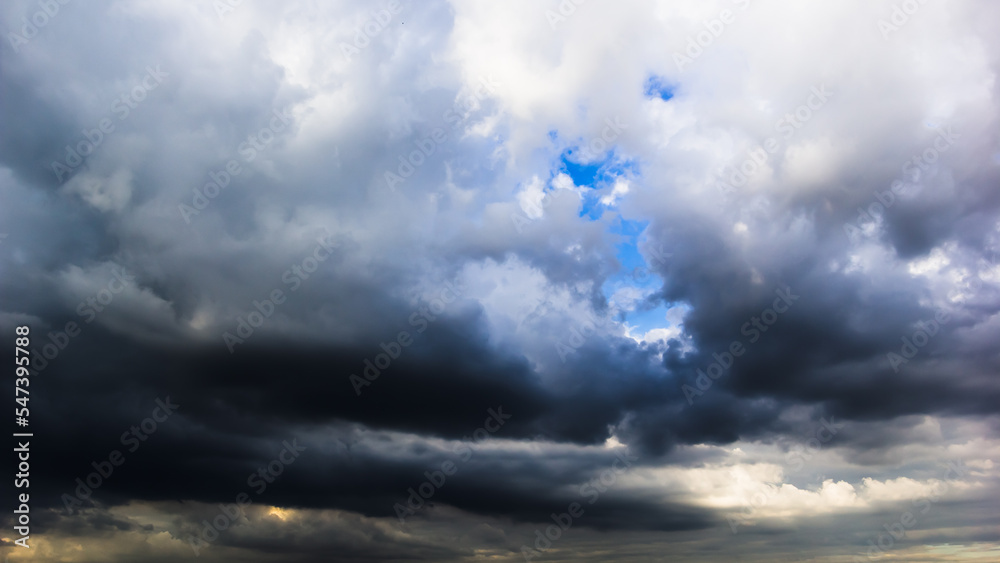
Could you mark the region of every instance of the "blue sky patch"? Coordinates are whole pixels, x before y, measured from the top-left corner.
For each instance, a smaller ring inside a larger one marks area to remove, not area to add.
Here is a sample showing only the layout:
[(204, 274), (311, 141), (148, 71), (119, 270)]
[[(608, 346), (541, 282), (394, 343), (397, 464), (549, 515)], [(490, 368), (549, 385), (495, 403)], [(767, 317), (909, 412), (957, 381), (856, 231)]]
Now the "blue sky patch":
[(664, 101), (668, 101), (674, 97), (675, 89), (665, 81), (663, 77), (652, 75), (645, 82), (643, 92), (645, 96), (658, 98)]
[(652, 272), (638, 249), (638, 240), (650, 222), (627, 220), (619, 218), (609, 229), (610, 232), (620, 235), (622, 239), (616, 246), (616, 257), (621, 265), (621, 270), (608, 278), (603, 287), (606, 296), (610, 297), (616, 289), (625, 285), (646, 289), (658, 287), (661, 279)]
[(572, 179), (575, 185), (585, 187), (594, 187), (599, 180), (599, 175), (602, 166), (610, 160), (610, 155), (607, 160), (586, 164), (580, 164), (569, 159), (574, 152), (574, 149), (567, 149), (560, 158), (561, 165), (559, 171), (568, 174)]
[[(621, 241), (616, 246), (616, 257), (621, 265), (621, 270), (608, 278), (602, 286), (602, 291), (607, 298), (611, 299), (615, 292), (624, 288), (631, 287), (639, 289), (643, 295), (649, 296), (662, 285), (663, 281), (638, 250), (638, 243), (650, 221), (625, 220), (620, 218), (609, 227), (609, 231), (621, 236)], [(632, 330), (633, 335), (640, 336), (653, 329), (673, 326), (666, 318), (666, 314), (673, 304), (658, 303), (652, 306), (640, 302), (631, 310), (626, 312), (621, 320), (628, 323)]]

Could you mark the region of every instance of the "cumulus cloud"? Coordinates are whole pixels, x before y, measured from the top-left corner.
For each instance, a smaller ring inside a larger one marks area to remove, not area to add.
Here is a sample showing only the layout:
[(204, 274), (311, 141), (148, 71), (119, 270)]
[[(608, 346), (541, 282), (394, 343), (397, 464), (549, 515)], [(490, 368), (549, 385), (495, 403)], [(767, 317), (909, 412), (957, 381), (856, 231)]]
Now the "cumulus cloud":
[[(1000, 254), (998, 113), (996, 7), (986, 1), (787, 3), (770, 0), (691, 2), (394, 2), (142, 4), (130, 1), (59, 4), (56, 14), (25, 0), (0, 7), (6, 41), (0, 51), (0, 224), (0, 327), (31, 326), (32, 431), (47, 438), (32, 451), (33, 556), (70, 561), (172, 560), (192, 554), (191, 537), (207, 541), (200, 557), (221, 561), (401, 560), (522, 560), (525, 548), (561, 561), (642, 560), (669, 555), (707, 561), (850, 560), (876, 546), (909, 560), (988, 559), (997, 552), (996, 484)], [(71, 513), (64, 498), (145, 419), (165, 396), (181, 406)], [(205, 525), (295, 438), (308, 448), (215, 540), (204, 539)], [(395, 507), (448, 462), (456, 469), (415, 514), (401, 522)], [(886, 549), (884, 527), (926, 506), (907, 538)], [(575, 501), (585, 512), (555, 540), (545, 530)], [(494, 431), (489, 419), (498, 408), (510, 416)], [(12, 561), (24, 556), (3, 536)]]

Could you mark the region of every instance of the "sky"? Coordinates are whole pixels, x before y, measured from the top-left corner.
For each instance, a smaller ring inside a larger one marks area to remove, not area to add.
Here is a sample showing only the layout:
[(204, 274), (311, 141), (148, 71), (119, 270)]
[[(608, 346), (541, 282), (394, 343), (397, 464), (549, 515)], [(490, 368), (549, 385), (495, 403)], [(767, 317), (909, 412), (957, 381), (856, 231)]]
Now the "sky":
[(280, 563), (403, 561), (717, 562), (1000, 561), (1000, 84), (1000, 4), (984, 0), (441, 1), (141, 2), (133, 0), (16, 0), (0, 4), (0, 350), (28, 368), (5, 375), (5, 398), (15, 409), (4, 481), (0, 554), (6, 561)]

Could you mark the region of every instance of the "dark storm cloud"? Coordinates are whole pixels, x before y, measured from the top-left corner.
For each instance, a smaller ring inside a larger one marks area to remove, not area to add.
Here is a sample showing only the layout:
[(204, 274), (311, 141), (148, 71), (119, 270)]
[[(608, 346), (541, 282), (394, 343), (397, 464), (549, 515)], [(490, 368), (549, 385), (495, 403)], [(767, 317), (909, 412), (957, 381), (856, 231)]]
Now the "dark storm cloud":
[[(591, 443), (601, 436), (599, 424), (581, 434), (613, 399), (598, 399), (606, 390), (587, 390), (558, 402), (530, 379), (524, 365), (497, 357), (492, 368), (484, 363), (490, 355), (474, 335), (457, 332), (442, 320), (358, 398), (346, 375), (361, 368), (361, 350), (307, 349), (287, 343), (250, 347), (231, 355), (218, 345), (199, 353), (155, 349), (138, 344), (113, 352), (119, 339), (88, 326), (45, 371), (36, 392), (47, 397), (42, 412), (50, 412), (37, 431), (60, 436), (60, 443), (41, 454), (39, 474), (46, 504), (59, 508), (65, 504), (62, 494), (74, 495), (78, 482), (95, 469), (83, 459), (103, 463), (115, 448), (125, 454), (126, 462), (93, 495), (107, 504), (141, 498), (152, 500), (187, 498), (219, 502), (235, 495), (254, 468), (268, 459), (267, 451), (316, 424), (336, 428), (346, 423), (467, 440), (492, 408), (511, 417), (503, 426), (503, 439), (530, 438), (542, 432), (558, 439), (584, 438)], [(341, 459), (341, 450), (314, 455), (307, 467), (298, 468), (295, 484), (267, 500), (287, 505), (344, 508), (384, 516), (412, 482), (435, 462), (430, 460)], [(579, 483), (587, 471), (608, 464), (597, 459), (573, 459), (573, 475), (556, 475), (528, 458), (519, 463), (505, 456), (515, 466), (500, 474), (490, 474), (489, 463), (481, 470), (465, 469), (439, 500), (476, 512), (508, 514), (520, 518), (541, 518), (547, 508), (569, 502), (548, 493), (552, 478)], [(168, 398), (181, 407), (141, 444), (126, 433), (150, 415), (159, 399)], [(592, 525), (645, 526), (643, 510), (668, 515), (666, 507), (640, 509), (642, 499), (635, 499), (635, 518), (602, 519), (596, 512)], [(531, 473), (539, 473), (530, 489), (521, 490), (521, 484)], [(337, 482), (323, 485), (322, 474), (337, 472)], [(612, 410), (603, 416), (604, 423), (613, 423), (620, 415)], [(148, 487), (150, 483), (170, 482), (170, 487)], [(309, 468), (323, 468), (314, 478)], [(602, 510), (612, 510), (612, 503), (602, 503)]]
[[(831, 416), (847, 425), (822, 455), (839, 456), (838, 480), (893, 479), (896, 467), (915, 479), (934, 479), (915, 443), (943, 449), (985, 427), (997, 436), (996, 278), (998, 183), (994, 111), (997, 85), (979, 87), (998, 65), (983, 31), (962, 63), (926, 63), (941, 72), (958, 65), (966, 72), (935, 90), (892, 46), (847, 42), (848, 55), (881, 53), (849, 65), (814, 46), (807, 61), (727, 29), (726, 39), (764, 52), (724, 73), (710, 53), (682, 74), (663, 79), (680, 84), (670, 101), (641, 99), (641, 87), (662, 56), (663, 19), (586, 5), (553, 31), (541, 10), (512, 22), (489, 6), (405, 5), (347, 60), (341, 51), (380, 6), (239, 6), (221, 19), (208, 5), (144, 7), (110, 3), (68, 4), (26, 45), (0, 47), (0, 192), (2, 196), (0, 329), (29, 324), (38, 371), (32, 378), (32, 425), (39, 448), (32, 465), (37, 534), (152, 539), (150, 526), (121, 515), (154, 504), (172, 505), (171, 535), (180, 538), (247, 487), (247, 478), (294, 439), (308, 450), (253, 502), (338, 517), (283, 527), (263, 513), (253, 517), (260, 536), (234, 529), (216, 545), (275, 555), (292, 543), (286, 561), (315, 561), (335, 545), (341, 560), (472, 559), (482, 545), (518, 558), (519, 535), (580, 498), (580, 487), (606, 470), (620, 444), (636, 454), (642, 476), (601, 496), (567, 537), (591, 542), (582, 531), (688, 533), (701, 543), (733, 499), (711, 497), (699, 473), (683, 488), (656, 471), (743, 463), (734, 451), (756, 440), (772, 445)], [(561, 181), (559, 138), (590, 139), (604, 115), (620, 115), (630, 124), (612, 153), (633, 167), (615, 201), (580, 212), (591, 186), (565, 186), (524, 229), (510, 219)], [(645, 224), (640, 251), (664, 285), (637, 291), (639, 307), (684, 307), (679, 337), (662, 342), (632, 338), (620, 322), (602, 322), (565, 356), (555, 346), (583, 317), (635, 321), (605, 291), (628, 259), (621, 221)], [(701, 179), (773, 131), (773, 121), (823, 79), (836, 93), (743, 188), (725, 200)], [(494, 408), (511, 415), (409, 523), (429, 537), (388, 532), (395, 504), (474, 435)], [(834, 526), (845, 531), (837, 541), (863, 547), (867, 528), (838, 511), (796, 536), (772, 521), (738, 537), (735, 549), (749, 549), (762, 537), (783, 536), (783, 549), (798, 549)], [(65, 514), (64, 498), (117, 448), (126, 458), (73, 516)], [(612, 65), (600, 35), (578, 40), (573, 30), (605, 29), (656, 41), (658, 56), (638, 45)], [(905, 168), (941, 136), (923, 121), (933, 98), (958, 136), (931, 164)], [(981, 505), (955, 502), (927, 521), (941, 528), (992, 522)], [(168, 398), (180, 406), (131, 452), (121, 439)], [(696, 396), (684, 392), (729, 351), (736, 340), (747, 350)], [(949, 315), (911, 356), (904, 341), (943, 310)], [(15, 29), (34, 4), (6, 4), (0, 29)], [(385, 182), (417, 150), (422, 161), (393, 189)], [(433, 319), (426, 311), (451, 283), (463, 288)], [(277, 290), (284, 296), (248, 336), (245, 327)], [(793, 294), (766, 330), (753, 325), (780, 297)], [(731, 553), (709, 540), (687, 550), (709, 559)], [(954, 7), (956, 29), (987, 19)], [(982, 427), (939, 430), (931, 420), (953, 419)], [(75, 165), (68, 155), (86, 142), (98, 146)], [(964, 541), (996, 541), (987, 531), (963, 530)], [(382, 355), (395, 356), (375, 377), (365, 376)], [(319, 244), (329, 252), (314, 269), (307, 267)], [(534, 318), (512, 311), (551, 304)], [(948, 29), (931, 44), (948, 44), (959, 31)], [(413, 341), (390, 354), (404, 330)], [(471, 529), (469, 514), (495, 528)], [(964, 506), (976, 506), (975, 516), (954, 517)], [(444, 543), (458, 529), (472, 539)]]

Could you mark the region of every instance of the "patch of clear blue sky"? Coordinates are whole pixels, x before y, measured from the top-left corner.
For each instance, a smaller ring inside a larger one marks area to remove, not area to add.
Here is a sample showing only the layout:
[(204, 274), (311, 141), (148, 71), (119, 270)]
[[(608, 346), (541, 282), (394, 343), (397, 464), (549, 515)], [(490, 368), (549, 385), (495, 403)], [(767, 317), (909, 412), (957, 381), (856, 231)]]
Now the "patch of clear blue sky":
[[(638, 173), (635, 163), (618, 157), (614, 147), (609, 147), (605, 154), (599, 155), (588, 154), (586, 142), (581, 140), (578, 146), (572, 146), (563, 150), (560, 156), (559, 172), (566, 172), (577, 186), (592, 188), (601, 187), (607, 180), (613, 183), (614, 177), (629, 172)], [(643, 85), (643, 95), (669, 102), (674, 96), (675, 87), (664, 78), (656, 75), (649, 75)], [(595, 195), (585, 195), (580, 215), (594, 220), (600, 217), (604, 207), (599, 205), (599, 197)], [(550, 130), (548, 135), (553, 144), (559, 144), (559, 135), (557, 130)], [(586, 114), (586, 107), (580, 107), (581, 114)]]
[(553, 171), (553, 176), (559, 173), (566, 173), (573, 181), (574, 185), (589, 189), (582, 194), (583, 201), (579, 216), (594, 220), (599, 219), (607, 207), (600, 204), (600, 199), (603, 194), (599, 193), (598, 189), (612, 186), (617, 178), (624, 176), (637, 176), (639, 172), (638, 166), (635, 161), (620, 158), (613, 149), (608, 151), (593, 162), (583, 162), (578, 158), (579, 149), (574, 147), (564, 150), (560, 157), (558, 168)]
[[(574, 145), (562, 150), (558, 163), (551, 176), (561, 173), (567, 174), (576, 186), (587, 188), (583, 193), (583, 200), (579, 216), (591, 220), (598, 220), (608, 208), (600, 203), (600, 189), (612, 186), (617, 178), (624, 176), (637, 179), (642, 176), (636, 161), (620, 157), (613, 145), (602, 155), (589, 155), (582, 139)], [(648, 293), (660, 287), (662, 280), (639, 252), (638, 243), (648, 225), (648, 221), (629, 220), (618, 216), (609, 228), (609, 232), (618, 235), (620, 241), (616, 245), (616, 256), (622, 268), (604, 282), (602, 290), (609, 299), (619, 288), (631, 286)], [(665, 319), (667, 307), (663, 302), (639, 307), (625, 314), (625, 319), (634, 329), (634, 334), (642, 334), (654, 328), (660, 328), (670, 326)], [(674, 87), (661, 77), (650, 75), (643, 86), (643, 95), (669, 102), (674, 96)], [(559, 145), (559, 134), (557, 130), (549, 130), (548, 136), (553, 145)]]
[(647, 78), (645, 83), (643, 92), (645, 96), (658, 98), (664, 101), (668, 101), (674, 97), (675, 87), (671, 85), (662, 77), (652, 75)]
[(625, 285), (646, 289), (658, 286), (658, 278), (649, 272), (649, 267), (638, 249), (638, 240), (648, 225), (648, 221), (629, 220), (618, 218), (609, 231), (619, 236), (620, 242), (616, 244), (616, 257), (621, 266), (621, 270), (609, 277), (602, 288), (606, 296), (610, 297), (616, 289)]
[[(634, 180), (641, 177), (641, 171), (634, 160), (621, 158), (612, 146), (603, 155), (594, 155), (581, 150), (577, 145), (563, 149), (555, 169), (551, 172), (550, 180), (560, 173), (566, 173), (576, 186), (584, 188), (579, 216), (593, 221), (599, 219), (608, 208), (600, 203), (600, 199), (620, 177), (627, 177)], [(608, 230), (619, 236), (620, 242), (616, 244), (616, 255), (623, 268), (604, 285), (606, 296), (625, 283), (645, 287), (657, 284), (656, 276), (641, 276), (635, 280), (636, 270), (647, 266), (636, 245), (649, 222), (623, 219), (618, 215)], [(559, 144), (559, 131), (552, 130), (548, 135), (553, 144)]]
[[(606, 297), (611, 298), (614, 293), (623, 287), (634, 287), (639, 289), (645, 294), (651, 293), (661, 286), (662, 280), (657, 274), (653, 273), (654, 267), (647, 262), (638, 249), (638, 244), (650, 221), (629, 220), (618, 218), (608, 230), (620, 237), (620, 242), (616, 244), (616, 257), (621, 265), (621, 269), (605, 281), (602, 290)], [(641, 335), (655, 328), (665, 328), (671, 325), (665, 318), (668, 308), (662, 301), (655, 303), (640, 303), (632, 310), (627, 312), (621, 320), (633, 327), (633, 334)]]

